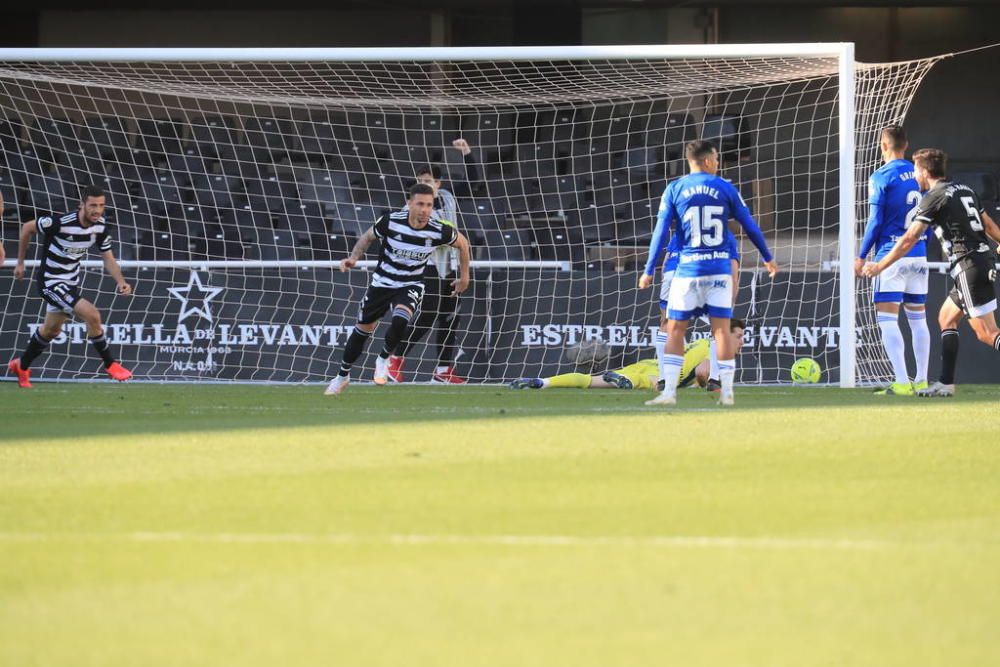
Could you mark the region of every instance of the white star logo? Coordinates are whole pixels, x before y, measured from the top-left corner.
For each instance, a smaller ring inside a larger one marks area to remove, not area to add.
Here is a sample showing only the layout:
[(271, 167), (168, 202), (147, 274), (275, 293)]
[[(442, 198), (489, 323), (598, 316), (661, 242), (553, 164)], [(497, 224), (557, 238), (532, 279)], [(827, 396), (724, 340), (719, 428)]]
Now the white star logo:
[[(223, 288), (204, 287), (197, 272), (192, 270), (187, 287), (173, 287), (166, 290), (182, 302), (181, 311), (178, 317), (178, 322), (182, 321), (193, 314), (212, 322), (213, 316), (209, 306), (209, 301), (223, 291)], [(200, 302), (200, 305), (189, 305), (190, 302)]]

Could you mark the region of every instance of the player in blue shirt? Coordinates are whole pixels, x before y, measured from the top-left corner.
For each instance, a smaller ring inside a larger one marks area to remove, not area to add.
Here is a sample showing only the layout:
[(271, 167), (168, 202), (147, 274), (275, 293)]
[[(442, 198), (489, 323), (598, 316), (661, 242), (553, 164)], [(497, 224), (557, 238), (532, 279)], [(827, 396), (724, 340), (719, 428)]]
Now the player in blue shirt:
[[(913, 395), (915, 390), (926, 389), (930, 347), (930, 334), (927, 326), (925, 307), (928, 289), (928, 273), (925, 238), (921, 238), (905, 256), (875, 278), (873, 299), (883, 343), (894, 373), (894, 383), (875, 393), (891, 395)], [(875, 249), (875, 262), (886, 256), (912, 223), (921, 196), (912, 163), (903, 157), (908, 144), (904, 128), (892, 124), (881, 132), (880, 147), (884, 165), (874, 172), (869, 181), (869, 218), (855, 264), (855, 272), (860, 277), (869, 252)], [(904, 307), (909, 325), (916, 364), (916, 375), (912, 384), (907, 373), (905, 344), (898, 320), (901, 302)]]
[(734, 348), (725, 333), (729, 331), (733, 300), (732, 256), (733, 236), (727, 225), (731, 218), (736, 219), (760, 252), (769, 274), (773, 277), (778, 269), (761, 232), (735, 187), (717, 174), (719, 163), (717, 150), (710, 141), (696, 140), (688, 144), (685, 152), (691, 173), (671, 183), (664, 194), (645, 269), (639, 281), (640, 290), (651, 286), (653, 273), (671, 232), (678, 237), (677, 267), (671, 283), (667, 300), (667, 337), (662, 374), (665, 381), (662, 394), (646, 404), (655, 405), (672, 405), (676, 403), (676, 382), (683, 360), (684, 339), (688, 323), (693, 318), (707, 313), (718, 349), (721, 387), (720, 404), (733, 405)]

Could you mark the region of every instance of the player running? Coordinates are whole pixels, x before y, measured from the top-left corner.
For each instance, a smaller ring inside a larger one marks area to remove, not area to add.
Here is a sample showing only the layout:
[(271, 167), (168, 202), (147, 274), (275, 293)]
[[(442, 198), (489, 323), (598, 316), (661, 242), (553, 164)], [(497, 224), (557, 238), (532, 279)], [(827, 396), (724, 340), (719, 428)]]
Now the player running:
[[(930, 346), (930, 335), (926, 320), (925, 306), (928, 292), (928, 276), (926, 242), (922, 236), (906, 255), (875, 279), (873, 299), (883, 344), (894, 373), (894, 382), (875, 393), (887, 395), (912, 395), (916, 389), (926, 389)], [(861, 276), (866, 257), (874, 247), (876, 261), (886, 257), (911, 224), (921, 197), (912, 162), (903, 158), (908, 145), (904, 129), (893, 124), (882, 131), (880, 145), (884, 165), (874, 172), (869, 182), (869, 218), (855, 265), (855, 274)], [(909, 324), (916, 366), (916, 373), (912, 385), (907, 372), (904, 340), (898, 321), (901, 302)]]
[(914, 221), (888, 254), (875, 263), (864, 266), (864, 274), (870, 277), (878, 276), (908, 255), (909, 251), (923, 238), (929, 228), (933, 228), (949, 261), (953, 287), (939, 312), (942, 346), (942, 364), (941, 379), (928, 388), (916, 392), (918, 396), (941, 397), (953, 396), (955, 392), (955, 371), (959, 347), (958, 324), (968, 315), (970, 325), (980, 341), (1000, 352), (1000, 332), (993, 314), (997, 307), (994, 283), (996, 278), (995, 257), (989, 247), (988, 238), (1000, 243), (1000, 229), (981, 205), (977, 194), (966, 185), (946, 180), (947, 155), (939, 149), (922, 149), (913, 154), (915, 174), (919, 187), (927, 192), (917, 206)]
[(101, 253), (105, 270), (116, 282), (118, 294), (130, 295), (133, 289), (125, 280), (114, 256), (107, 222), (104, 217), (106, 203), (104, 190), (96, 186), (88, 186), (83, 190), (78, 211), (61, 215), (39, 217), (23, 224), (20, 231), (17, 261), (14, 271), (15, 279), (24, 279), (27, 250), (32, 236), (38, 232), (43, 249), (41, 264), (37, 273), (40, 295), (46, 303), (46, 315), (42, 324), (32, 335), (21, 356), (8, 362), (8, 369), (16, 375), (19, 388), (31, 388), (30, 366), (61, 332), (64, 325), (75, 314), (86, 323), (88, 338), (104, 363), (105, 370), (113, 380), (124, 381), (131, 379), (132, 373), (115, 360), (105, 335), (101, 315), (95, 305), (79, 295), (80, 265), (90, 248), (97, 246)]
[(328, 385), (325, 394), (332, 395), (340, 394), (349, 384), (351, 367), (364, 350), (365, 345), (386, 312), (392, 309), (392, 322), (386, 334), (383, 350), (377, 358), (373, 382), (379, 386), (388, 382), (388, 358), (405, 335), (409, 323), (420, 306), (424, 289), (423, 276), (425, 268), (437, 247), (447, 245), (457, 247), (459, 251), (460, 277), (452, 282), (454, 297), (465, 291), (470, 283), (470, 249), (467, 239), (453, 226), (440, 219), (434, 210), (434, 189), (429, 185), (418, 183), (410, 188), (407, 206), (401, 211), (385, 214), (359, 238), (349, 257), (340, 263), (340, 271), (350, 270), (363, 256), (368, 246), (377, 239), (381, 241), (381, 251), (371, 282), (361, 302), (359, 318), (345, 346), (339, 373)]
[[(578, 388), (583, 389), (628, 389), (651, 390), (659, 388), (660, 374), (658, 360), (654, 358), (642, 360), (620, 369), (607, 371), (598, 375), (590, 375), (583, 373), (570, 373), (544, 378), (521, 378), (510, 383), (512, 389)], [(707, 387), (710, 379), (710, 338), (703, 338), (687, 344), (684, 350), (684, 362), (679, 378), (678, 388), (692, 386)], [(737, 350), (742, 346), (745, 327), (745, 322), (734, 318), (731, 322), (731, 335), (732, 343)]]
[(729, 336), (733, 299), (731, 234), (727, 223), (730, 218), (736, 219), (760, 252), (765, 266), (772, 277), (779, 271), (760, 230), (735, 187), (728, 181), (717, 175), (719, 163), (717, 150), (711, 142), (696, 139), (686, 146), (686, 155), (691, 173), (669, 185), (663, 199), (664, 210), (655, 229), (644, 273), (638, 286), (643, 289), (651, 284), (653, 269), (665, 246), (670, 229), (679, 237), (680, 250), (676, 272), (671, 282), (668, 298), (667, 338), (662, 371), (664, 391), (646, 405), (676, 405), (676, 390), (683, 364), (684, 338), (689, 320), (707, 313), (718, 349), (721, 388), (719, 404), (730, 405), (734, 403), (733, 388), (735, 350)]

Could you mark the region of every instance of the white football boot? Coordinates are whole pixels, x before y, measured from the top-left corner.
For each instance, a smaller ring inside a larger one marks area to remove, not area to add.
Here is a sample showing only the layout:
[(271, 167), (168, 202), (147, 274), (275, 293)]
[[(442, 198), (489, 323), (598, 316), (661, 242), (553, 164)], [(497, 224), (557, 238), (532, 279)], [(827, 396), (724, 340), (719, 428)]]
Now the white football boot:
[(380, 357), (376, 357), (375, 364), (375, 368), (373, 380), (374, 384), (381, 386), (385, 385), (389, 382), (388, 363), (388, 359), (384, 359)]
[(326, 395), (338, 395), (344, 391), (350, 382), (349, 376), (343, 376), (337, 375), (329, 384), (324, 393)]
[(676, 405), (676, 395), (669, 395), (665, 393), (661, 393), (654, 398), (645, 402), (645, 406), (671, 406)]

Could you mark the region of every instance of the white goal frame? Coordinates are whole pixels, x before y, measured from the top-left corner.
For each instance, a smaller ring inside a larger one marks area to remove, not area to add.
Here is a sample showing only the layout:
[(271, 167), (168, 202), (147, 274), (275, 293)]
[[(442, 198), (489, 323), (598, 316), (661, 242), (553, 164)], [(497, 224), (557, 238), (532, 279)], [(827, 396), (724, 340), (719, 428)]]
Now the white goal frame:
[[(133, 62), (148, 61), (171, 62), (197, 61), (236, 62), (288, 61), (293, 62), (328, 60), (346, 62), (393, 60), (428, 62), (442, 60), (496, 61), (657, 58), (670, 59), (699, 58), (826, 57), (838, 60), (839, 168), (839, 257), (835, 267), (841, 278), (839, 286), (839, 341), (840, 387), (849, 388), (856, 386), (856, 292), (853, 270), (856, 242), (856, 197), (859, 184), (855, 166), (855, 78), (854, 43), (837, 43), (735, 44), (584, 46), (366, 48), (0, 48), (0, 61), (65, 62)], [(191, 266), (270, 267), (274, 262), (244, 262), (182, 262)], [(133, 262), (143, 266), (179, 264), (170, 262)], [(556, 261), (552, 268), (564, 268)], [(323, 262), (324, 267), (340, 264)]]

